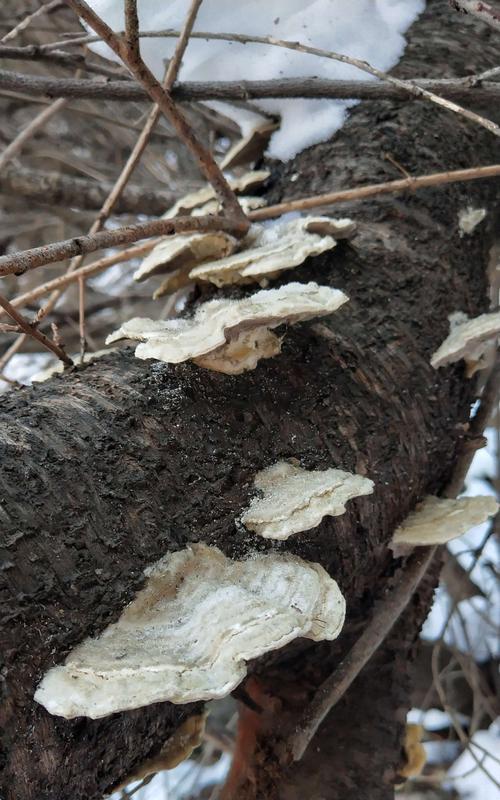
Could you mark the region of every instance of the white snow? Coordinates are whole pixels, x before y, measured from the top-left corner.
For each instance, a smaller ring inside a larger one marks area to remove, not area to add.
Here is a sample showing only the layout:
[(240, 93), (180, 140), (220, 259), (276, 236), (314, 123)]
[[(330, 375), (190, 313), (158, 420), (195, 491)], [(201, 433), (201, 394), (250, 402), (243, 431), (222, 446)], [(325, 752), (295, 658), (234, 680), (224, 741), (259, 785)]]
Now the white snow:
[[(301, 43), (363, 59), (382, 70), (389, 70), (400, 60), (405, 47), (404, 33), (425, 7), (425, 0), (265, 0), (204, 0), (193, 30), (268, 36)], [(189, 43), (179, 76), (181, 80), (223, 81), (256, 80), (314, 76), (331, 79), (369, 79), (368, 75), (351, 66), (328, 59), (267, 45), (192, 39)], [(286, 161), (306, 147), (327, 139), (344, 124), (347, 109), (354, 102), (305, 99), (273, 99), (255, 102), (262, 111), (281, 116), (282, 126), (271, 138), (268, 155)], [(138, 0), (141, 30), (181, 29), (190, 0), (173, 0), (167, 4), (154, 0)], [(141, 46), (144, 59), (159, 79), (164, 75), (164, 60), (172, 55), (175, 44), (174, 38), (142, 38)], [(123, 30), (123, 0), (90, 0), (89, 4), (115, 31)], [(216, 103), (212, 105), (237, 121), (244, 136), (255, 123), (258, 116), (241, 108)], [(106, 45), (92, 45), (102, 55), (115, 58)]]
[[(498, 787), (486, 773), (487, 772), (498, 782), (500, 782), (500, 728), (498, 723), (493, 723), (488, 730), (477, 731), (473, 736), (470, 749), (465, 750), (454, 763), (448, 772), (449, 784), (447, 780), (445, 784), (458, 791), (461, 797), (471, 800), (498, 800), (499, 794)], [(481, 766), (477, 762), (469, 750), (473, 751)]]

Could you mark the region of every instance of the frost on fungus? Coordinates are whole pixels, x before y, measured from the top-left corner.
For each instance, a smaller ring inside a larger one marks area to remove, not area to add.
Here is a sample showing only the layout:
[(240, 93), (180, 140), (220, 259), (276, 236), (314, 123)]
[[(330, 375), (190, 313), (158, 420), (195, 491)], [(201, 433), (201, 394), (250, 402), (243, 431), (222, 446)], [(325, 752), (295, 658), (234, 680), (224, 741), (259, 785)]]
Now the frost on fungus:
[(351, 235), (356, 227), (351, 219), (333, 219), (326, 217), (305, 216), (289, 221), (279, 221), (269, 225), (253, 224), (246, 235), (238, 244), (237, 252), (224, 257), (208, 260), (191, 270), (188, 277), (193, 281), (209, 281), (219, 287), (228, 284), (241, 284), (257, 282), (266, 287), (269, 280), (278, 277), (280, 273), (300, 265), (309, 257), (319, 255), (335, 247), (337, 239), (344, 239)]
[(267, 539), (288, 539), (290, 535), (316, 527), (326, 515), (339, 516), (346, 511), (345, 505), (350, 499), (372, 493), (374, 484), (367, 478), (338, 469), (314, 470), (309, 471), (285, 462), (279, 462), (257, 474), (254, 481), (256, 487), (263, 492), (263, 496), (253, 499), (249, 507), (240, 518), (244, 526)]
[(84, 716), (96, 718), (162, 701), (185, 703), (227, 696), (243, 679), (247, 671), (246, 662), (285, 645), (300, 636), (316, 641), (336, 639), (342, 629), (345, 613), (345, 601), (336, 583), (321, 566), (288, 554), (255, 554), (243, 561), (230, 560), (218, 548), (197, 544), (166, 556), (145, 571), (148, 580), (145, 587), (124, 611), (117, 623), (111, 625), (96, 639), (89, 638), (69, 654), (64, 665), (49, 669), (34, 696), (50, 713), (69, 718)]
[(263, 290), (241, 300), (215, 299), (201, 305), (193, 317), (162, 321), (140, 318), (134, 318), (124, 324), (107, 338), (106, 344), (122, 339), (131, 339), (141, 341), (134, 354), (141, 359), (155, 359), (169, 363), (180, 363), (191, 359), (199, 365), (228, 374), (236, 374), (255, 367), (259, 359), (273, 356), (280, 352), (280, 338), (270, 331), (284, 323), (293, 324), (302, 321), (331, 314), (348, 301), (347, 296), (341, 291), (309, 282), (308, 284), (290, 283), (276, 290)]
[[(338, 240), (350, 237), (355, 229), (355, 224), (350, 218), (337, 219), (321, 216), (306, 216), (290, 220), (279, 220), (266, 224), (253, 224), (247, 234), (239, 241), (228, 234), (221, 232), (179, 234), (163, 238), (146, 257), (134, 275), (135, 281), (142, 281), (153, 275), (167, 273), (167, 277), (154, 296), (160, 297), (192, 282), (208, 281), (219, 287), (224, 285), (258, 283), (264, 287), (283, 272), (299, 266), (309, 257), (319, 255), (335, 247)], [(218, 211), (209, 202), (201, 211)], [(247, 198), (247, 206), (257, 199)]]

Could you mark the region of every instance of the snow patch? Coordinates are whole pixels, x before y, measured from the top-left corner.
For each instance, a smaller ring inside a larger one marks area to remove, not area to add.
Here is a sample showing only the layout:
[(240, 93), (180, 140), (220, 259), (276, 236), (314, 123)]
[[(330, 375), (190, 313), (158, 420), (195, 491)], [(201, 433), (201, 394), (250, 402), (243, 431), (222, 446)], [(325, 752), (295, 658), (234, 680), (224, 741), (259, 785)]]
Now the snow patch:
[[(340, 53), (365, 60), (383, 71), (391, 69), (400, 60), (405, 48), (404, 33), (426, 6), (424, 0), (267, 0), (266, 4), (259, 0), (204, 0), (193, 29), (200, 31), (242, 33), (248, 35), (270, 36)], [(192, 39), (185, 54), (179, 78), (184, 81), (263, 80), (313, 76), (325, 79), (366, 80), (371, 77), (348, 64), (268, 45)], [(286, 161), (305, 148), (331, 137), (344, 123), (347, 109), (356, 102), (306, 99), (270, 99), (251, 104), (268, 114), (281, 116), (281, 127), (271, 137), (267, 155)], [(181, 29), (188, 7), (187, 0), (174, 0), (169, 3), (160, 3), (156, 0), (138, 0), (141, 30)], [(175, 46), (175, 38), (143, 38), (141, 44), (143, 58), (159, 80), (164, 75), (164, 60), (170, 58)], [(90, 0), (89, 5), (116, 31), (123, 30), (123, 0)], [(254, 112), (220, 103), (211, 103), (212, 107), (222, 110), (239, 124), (245, 137), (260, 119)], [(91, 45), (101, 55), (117, 59), (105, 44)]]

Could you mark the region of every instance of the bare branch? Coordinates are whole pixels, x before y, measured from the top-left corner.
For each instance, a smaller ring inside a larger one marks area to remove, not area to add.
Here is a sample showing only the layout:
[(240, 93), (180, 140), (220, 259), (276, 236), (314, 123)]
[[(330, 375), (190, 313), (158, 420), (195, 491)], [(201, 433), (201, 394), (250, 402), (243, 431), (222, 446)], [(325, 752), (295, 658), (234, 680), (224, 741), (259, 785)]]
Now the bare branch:
[[(318, 78), (289, 78), (258, 81), (179, 82), (172, 90), (172, 98), (177, 102), (192, 102), (209, 100), (234, 101), (247, 101), (274, 98), (315, 98), (340, 99), (420, 101), (424, 98), (414, 95), (403, 80), (398, 87), (382, 81), (331, 80)], [(119, 80), (104, 82), (86, 79), (58, 79), (0, 70), (0, 88), (33, 95), (114, 101), (136, 101), (148, 99), (148, 93), (133, 80)], [(414, 79), (412, 83), (451, 100), (470, 102), (485, 102), (489, 100), (500, 98), (500, 84), (493, 82), (485, 83), (483, 78), (478, 86), (476, 75), (457, 80), (446, 80)], [(0, 58), (4, 57), (0, 47)]]
[(172, 219), (159, 219), (144, 223), (111, 230), (101, 231), (92, 235), (85, 235), (35, 248), (11, 255), (0, 257), (0, 276), (11, 274), (20, 274), (39, 267), (73, 257), (87, 254), (106, 247), (113, 247), (153, 236), (192, 232), (195, 231), (204, 232), (213, 230), (230, 232), (234, 235), (241, 235), (243, 225), (226, 217), (214, 216), (180, 217)]
[(431, 563), (437, 548), (416, 548), (407, 561), (404, 567), (399, 573), (394, 587), (387, 592), (385, 597), (375, 604), (371, 620), (363, 633), (334, 672), (322, 683), (298, 724), (295, 732), (287, 743), (295, 762), (301, 759), (323, 720), (345, 693), (359, 673), (382, 643), (405, 608)]
[[(149, 252), (159, 240), (151, 239), (144, 243), (127, 249), (95, 261), (83, 267), (78, 268), (71, 272), (67, 272), (16, 297), (11, 300), (12, 307), (17, 308), (28, 304), (48, 293), (62, 290), (83, 278), (85, 279), (101, 272), (116, 264), (120, 264), (142, 256)], [(0, 316), (4, 313), (0, 311)]]
[[(18, 197), (23, 197), (47, 205), (69, 206), (87, 210), (99, 210), (113, 189), (113, 184), (71, 176), (58, 172), (47, 172), (10, 165), (0, 173), (0, 193)], [(138, 214), (161, 215), (177, 201), (179, 195), (159, 189), (146, 191), (137, 185), (128, 186), (114, 205), (115, 214)]]
[(69, 366), (73, 365), (73, 361), (64, 351), (61, 347), (42, 333), (34, 326), (27, 321), (11, 304), (7, 299), (0, 295), (0, 305), (17, 324), (21, 330), (23, 330), (25, 334), (34, 338), (45, 348), (49, 350), (57, 356), (62, 361)]
[[(86, 236), (76, 237), (72, 239), (0, 257), (0, 276), (11, 274), (22, 274), (27, 271), (74, 256), (94, 252), (104, 247), (110, 247), (133, 242), (151, 236), (166, 235), (196, 231), (219, 230), (226, 231), (235, 235), (242, 234), (243, 226), (233, 220), (218, 216), (206, 217), (179, 217), (172, 219), (163, 219)], [(446, 184), (500, 176), (500, 165), (487, 166), (432, 174), (415, 178), (408, 178), (295, 200), (249, 212), (248, 218), (253, 221), (275, 218), (293, 210), (302, 210), (349, 201), (360, 200), (384, 194), (388, 194)]]
[(67, 100), (63, 99), (58, 99), (41, 111), (19, 134), (7, 147), (0, 155), (0, 170), (2, 170), (9, 161), (17, 154), (18, 154), (26, 142), (30, 139), (56, 114), (67, 104)]
[(249, 217), (253, 222), (280, 216), (291, 211), (301, 211), (328, 205), (357, 200), (362, 200), (385, 194), (390, 194), (408, 190), (413, 191), (418, 189), (458, 182), (500, 176), (500, 165), (490, 165), (492, 166), (479, 167), (431, 174), (423, 176), (406, 178), (378, 184), (374, 184), (311, 197), (294, 200), (267, 207), (250, 212)]
[(37, 18), (42, 15), (51, 11), (61, 4), (61, 0), (51, 0), (45, 3), (32, 13), (27, 15), (11, 30), (0, 39), (2, 43), (9, 41), (17, 37), (18, 34), (25, 30)]
[(483, 0), (450, 0), (450, 4), (453, 8), (461, 13), (473, 16), (498, 31), (500, 31), (500, 11), (496, 9)]
[[(428, 90), (423, 88), (412, 81), (404, 81), (382, 71), (365, 61), (347, 55), (305, 45), (299, 42), (288, 41), (269, 36), (258, 36), (230, 33), (197, 32), (192, 34), (194, 38), (224, 41), (232, 41), (244, 44), (259, 44), (279, 47), (348, 64), (364, 72), (386, 81), (396, 87), (403, 88), (420, 99), (424, 99), (477, 123), (497, 136), (500, 136), (500, 127), (490, 120)], [(106, 30), (98, 30), (105, 42), (120, 55), (119, 51), (110, 42), (110, 35), (123, 43), (118, 34), (114, 34), (106, 25)], [(81, 0), (65, 0), (76, 10), (87, 5)], [(178, 35), (174, 30), (155, 32), (155, 36), (167, 36)], [(136, 76), (140, 79), (140, 75), (128, 64)], [(88, 17), (86, 21), (96, 30)], [(136, 31), (137, 38), (144, 35)]]
[[(248, 221), (242, 210), (236, 197), (209, 151), (196, 139), (190, 126), (176, 107), (170, 95), (160, 84), (142, 60), (138, 48), (133, 47), (130, 53), (126, 40), (115, 34), (92, 10), (83, 0), (64, 0), (70, 7), (95, 30), (100, 34), (106, 43), (122, 60), (146, 90), (149, 95), (158, 105), (174, 127), (180, 137), (196, 158), (203, 172), (216, 191), (228, 213), (239, 220), (243, 229), (245, 224), (248, 230)], [(129, 22), (134, 20), (132, 12), (129, 10), (127, 18)], [(129, 36), (134, 46), (135, 34), (129, 32)]]

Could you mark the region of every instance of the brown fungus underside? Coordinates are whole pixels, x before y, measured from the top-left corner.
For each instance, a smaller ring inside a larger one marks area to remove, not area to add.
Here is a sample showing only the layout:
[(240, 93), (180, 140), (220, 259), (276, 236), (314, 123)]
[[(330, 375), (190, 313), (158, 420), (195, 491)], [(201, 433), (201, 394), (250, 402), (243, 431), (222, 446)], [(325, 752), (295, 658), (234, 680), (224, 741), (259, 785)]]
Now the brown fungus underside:
[[(279, 548), (319, 563), (337, 578), (350, 610), (344, 631), (336, 643), (294, 647), (261, 664), (254, 679), (278, 706), (280, 722), (292, 725), (315, 686), (328, 674), (367, 622), (377, 593), (391, 579), (395, 565), (386, 547), (395, 528), (424, 495), (440, 493), (449, 478), (475, 392), (459, 364), (435, 371), (428, 361), (448, 334), (448, 315), (458, 308), (474, 317), (488, 309), (485, 276), (498, 181), (444, 187), (357, 205), (356, 219), (364, 218), (353, 241), (298, 268), (297, 279), (340, 287), (352, 300), (329, 320), (302, 324), (287, 334), (281, 355), (236, 378), (184, 364), (175, 366), (137, 361), (130, 351), (115, 354), (32, 389), (12, 393), (4, 399), (0, 415), (2, 556), (7, 567), (0, 573), (2, 682), (0, 686), (0, 794), (13, 800), (96, 800), (157, 751), (194, 708), (160, 704), (95, 721), (54, 719), (31, 699), (41, 676), (85, 638), (104, 631), (143, 584), (142, 570), (153, 561), (196, 540), (218, 546), (227, 556)], [(355, 775), (357, 800), (391, 798), (401, 756), (404, 714), (409, 704), (409, 668), (414, 640), (432, 597), (434, 574), (419, 590), (397, 628), (324, 725), (301, 764), (284, 769), (274, 747), (277, 735), (271, 724), (257, 744), (247, 780), (240, 783), (234, 796), (241, 800), (257, 796), (273, 800), (352, 799)], [(393, 167), (380, 156), (385, 152), (413, 174), (493, 162), (500, 157), (498, 144), (489, 133), (429, 105), (385, 103), (359, 105), (334, 140), (306, 151), (287, 165), (274, 165), (267, 202), (395, 178)], [(340, 518), (325, 518), (312, 536), (305, 532), (281, 545), (235, 531), (235, 519), (251, 500), (253, 475), (271, 463), (295, 457), (307, 469), (326, 469), (334, 463), (376, 481), (374, 495), (354, 499)], [(487, 33), (451, 17), (445, 0), (435, 0), (412, 29), (408, 50), (396, 73), (402, 76), (454, 77), (463, 73), (464, 53), (471, 73), (497, 65), (498, 43)], [(468, 204), (490, 210), (477, 232), (460, 239), (457, 213)], [(26, 480), (30, 481), (30, 503), (26, 503)]]

